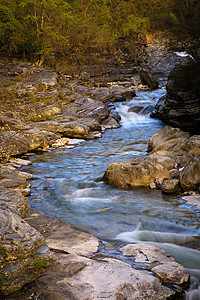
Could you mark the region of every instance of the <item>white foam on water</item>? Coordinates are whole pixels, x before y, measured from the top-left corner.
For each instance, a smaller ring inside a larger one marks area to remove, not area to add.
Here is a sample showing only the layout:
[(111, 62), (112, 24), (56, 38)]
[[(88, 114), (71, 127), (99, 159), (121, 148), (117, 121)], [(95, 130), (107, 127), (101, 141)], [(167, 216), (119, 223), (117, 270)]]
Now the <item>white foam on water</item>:
[(180, 234), (167, 232), (160, 232), (145, 230), (136, 230), (134, 231), (128, 232), (124, 232), (118, 235), (115, 239), (120, 240), (127, 242), (136, 242), (145, 241), (152, 242), (165, 243), (169, 243), (178, 244), (188, 242), (196, 239), (194, 237), (190, 235)]
[(150, 242), (150, 244), (152, 244), (168, 252), (175, 260), (181, 264), (186, 268), (200, 270), (200, 252), (197, 250), (190, 248), (178, 245), (167, 243), (162, 243)]
[(128, 110), (130, 107), (126, 105), (121, 105), (118, 109), (118, 111), (121, 117), (121, 123), (125, 128), (129, 127), (133, 124), (135, 125), (141, 123), (147, 123), (151, 120), (149, 116), (150, 114), (145, 115), (139, 114), (132, 112), (128, 112)]
[(109, 202), (111, 201), (107, 198), (103, 198), (91, 197), (74, 197), (76, 198), (72, 198), (74, 199), (70, 201), (73, 203), (76, 202), (94, 202), (94, 201), (99, 203), (100, 201), (100, 203), (103, 202)]
[(174, 52), (177, 56), (182, 57), (189, 57), (193, 59), (194, 60), (193, 56), (189, 54), (185, 51), (182, 51), (178, 52)]

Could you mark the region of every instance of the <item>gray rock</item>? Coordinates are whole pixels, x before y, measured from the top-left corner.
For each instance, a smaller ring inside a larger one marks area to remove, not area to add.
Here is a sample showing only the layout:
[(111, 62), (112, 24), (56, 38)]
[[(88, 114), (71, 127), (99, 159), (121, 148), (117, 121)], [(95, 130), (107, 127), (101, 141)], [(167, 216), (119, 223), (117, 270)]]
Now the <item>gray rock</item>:
[[(130, 265), (121, 261), (114, 259), (105, 259), (102, 261), (97, 261), (73, 255), (68, 255), (61, 254), (56, 255), (54, 267), (43, 276), (35, 281), (33, 287), (40, 295), (46, 299), (91, 300), (107, 298), (111, 300), (122, 299), (130, 300), (135, 299), (141, 300), (148, 299), (167, 299), (176, 293), (171, 289), (162, 285), (161, 281), (150, 274), (146, 271), (133, 269)], [(48, 290), (44, 287), (48, 285)]]
[(99, 239), (87, 233), (82, 232), (73, 226), (69, 224), (59, 220), (46, 216), (43, 214), (30, 209), (28, 217), (26, 219), (28, 223), (36, 228), (45, 236), (47, 244), (50, 249), (68, 253), (72, 254), (76, 254), (84, 256), (88, 256), (91, 255), (97, 251), (99, 244)]
[(200, 195), (194, 195), (192, 196), (183, 196), (182, 199), (184, 200), (189, 204), (197, 206), (198, 209), (200, 209)]
[(134, 256), (137, 263), (138, 262), (144, 262), (150, 267), (152, 272), (154, 272), (156, 276), (160, 278), (162, 282), (166, 283), (170, 283), (180, 285), (188, 282), (189, 278), (189, 274), (184, 267), (175, 261), (166, 251), (162, 250), (155, 246), (147, 244), (141, 243), (136, 244), (129, 244), (120, 249), (123, 253), (123, 255)]

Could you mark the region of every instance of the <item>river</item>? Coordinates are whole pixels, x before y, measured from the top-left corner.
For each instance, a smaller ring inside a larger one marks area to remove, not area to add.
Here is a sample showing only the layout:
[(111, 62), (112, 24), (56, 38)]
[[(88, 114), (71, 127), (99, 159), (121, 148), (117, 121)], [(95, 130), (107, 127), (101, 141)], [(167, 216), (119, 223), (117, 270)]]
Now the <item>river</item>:
[(123, 190), (106, 185), (102, 180), (103, 174), (110, 163), (120, 161), (130, 161), (137, 157), (145, 157), (148, 141), (152, 135), (162, 129), (164, 125), (161, 121), (150, 118), (148, 114), (144, 115), (128, 111), (129, 107), (154, 105), (165, 92), (164, 87), (154, 91), (139, 91), (132, 101), (114, 104), (121, 117), (121, 128), (106, 131), (101, 138), (88, 141), (81, 141), (73, 148), (61, 148), (30, 157), (34, 164), (24, 168), (27, 172), (34, 174), (35, 179), (31, 183), (31, 194), (29, 198), (29, 203), (33, 208), (50, 216), (58, 218), (70, 223), (82, 230), (99, 237), (101, 242), (100, 253), (116, 256), (120, 255), (117, 250), (122, 243), (141, 241), (150, 242), (168, 251), (174, 258), (188, 269), (191, 275), (191, 282), (190, 289), (184, 297), (188, 300), (195, 300), (200, 299), (200, 292), (198, 288), (200, 281), (200, 258), (199, 251), (183, 246), (188, 246), (194, 236), (199, 238), (200, 232), (199, 222), (200, 212), (194, 205), (188, 205), (180, 197), (162, 194), (160, 190), (151, 190), (147, 188), (140, 188), (132, 190)]

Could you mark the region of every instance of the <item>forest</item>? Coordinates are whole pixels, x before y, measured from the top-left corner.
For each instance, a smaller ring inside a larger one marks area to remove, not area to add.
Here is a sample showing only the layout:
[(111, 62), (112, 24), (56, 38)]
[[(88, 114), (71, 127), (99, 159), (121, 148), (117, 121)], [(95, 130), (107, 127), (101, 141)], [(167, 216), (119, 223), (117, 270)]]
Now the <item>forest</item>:
[(194, 39), (198, 39), (200, 35), (200, 4), (199, 0), (168, 0), (166, 1), (158, 0), (53, 0), (1, 0), (0, 7), (0, 51), (1, 55), (16, 56), (30, 60), (34, 60), (41, 57), (47, 58), (56, 53), (68, 54), (71, 53), (88, 53), (92, 48), (103, 49), (112, 52), (118, 40), (125, 38), (133, 42), (137, 41), (140, 34), (150, 36), (159, 32), (169, 32), (175, 34), (180, 40)]

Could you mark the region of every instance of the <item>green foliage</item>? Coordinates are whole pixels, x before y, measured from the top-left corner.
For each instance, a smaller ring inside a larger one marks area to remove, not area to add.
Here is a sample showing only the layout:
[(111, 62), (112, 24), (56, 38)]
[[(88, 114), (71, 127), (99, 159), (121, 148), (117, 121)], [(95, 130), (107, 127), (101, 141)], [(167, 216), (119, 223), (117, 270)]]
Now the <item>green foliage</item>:
[(95, 47), (103, 51), (111, 49), (118, 38), (127, 37), (133, 41), (137, 41), (139, 33), (153, 33), (157, 31), (167, 30), (174, 33), (182, 38), (187, 37), (198, 38), (200, 35), (200, 4), (199, 0), (168, 0), (166, 1), (160, 0), (56, 0), (1, 0), (0, 7), (0, 52), (8, 54), (18, 54), (32, 60), (39, 60), (39, 65), (45, 59), (50, 57), (55, 53), (78, 53), (88, 52)]
[(45, 259), (41, 258), (42, 259), (36, 259), (34, 263), (34, 267), (35, 266), (40, 269), (41, 268), (47, 265), (47, 261)]
[(8, 280), (8, 276), (7, 276), (2, 272), (0, 272), (0, 282), (3, 281)]
[(1, 4), (0, 2), (0, 51), (8, 51), (8, 53), (9, 53), (16, 50), (16, 45), (21, 33), (21, 25), (19, 21), (15, 18), (14, 11), (11, 7), (5, 5), (3, 1)]
[(0, 249), (0, 254), (5, 255), (7, 251), (6, 252), (6, 248), (1, 246)]

